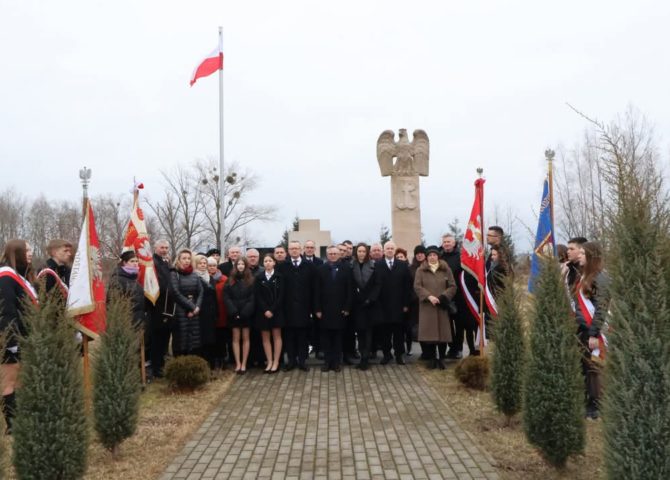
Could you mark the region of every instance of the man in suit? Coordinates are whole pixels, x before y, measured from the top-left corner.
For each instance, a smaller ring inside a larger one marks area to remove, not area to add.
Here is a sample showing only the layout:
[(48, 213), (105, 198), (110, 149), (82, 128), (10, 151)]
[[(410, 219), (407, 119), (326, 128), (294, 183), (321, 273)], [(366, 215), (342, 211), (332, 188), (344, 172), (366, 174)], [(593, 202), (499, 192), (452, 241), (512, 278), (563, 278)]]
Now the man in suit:
[(316, 248), (314, 240), (307, 240), (304, 244), (304, 259), (309, 262), (311, 262), (318, 266), (323, 264), (324, 262), (322, 259), (315, 255)]
[(384, 356), (380, 364), (388, 364), (391, 359), (391, 348), (393, 348), (397, 365), (405, 365), (403, 357), (404, 349), (403, 324), (404, 314), (409, 311), (411, 297), (412, 285), (411, 276), (407, 262), (395, 261), (396, 245), (390, 240), (383, 247), (384, 257), (377, 262), (375, 269), (379, 273), (381, 286), (379, 299), (382, 312), (382, 316), (380, 328), (380, 341)]
[(301, 255), (301, 243), (292, 240), (289, 244), (289, 258), (283, 263), (278, 262), (277, 266), (284, 277), (286, 286), (285, 297), (285, 327), (283, 331), (285, 349), (289, 359), (284, 370), (289, 371), (297, 366), (300, 370), (309, 371), (306, 361), (308, 353), (308, 336), (311, 324), (311, 316), (314, 304), (315, 267), (313, 263), (304, 260)]
[[(312, 347), (315, 357), (320, 360), (324, 359), (323, 353), (320, 346), (320, 334), (318, 322), (312, 322), (312, 326), (310, 328), (308, 339), (308, 344)], [(315, 255), (316, 247), (314, 240), (307, 240), (304, 244), (304, 250), (303, 259), (307, 262), (313, 263), (316, 268), (325, 262)]]
[(231, 246), (228, 251), (228, 259), (226, 262), (219, 264), (219, 269), (225, 276), (229, 277), (231, 272), (235, 272), (235, 265), (234, 265), (241, 256), (241, 248), (238, 246)]
[(321, 336), (321, 344), (325, 354), (325, 364), (321, 367), (322, 372), (333, 371), (340, 372), (341, 368), (343, 332), (351, 309), (352, 298), (351, 269), (348, 263), (340, 261), (340, 250), (333, 245), (327, 248), (327, 262), (317, 268), (316, 279), (315, 311), (316, 321), (320, 324)]
[(159, 285), (159, 296), (154, 306), (150, 307), (150, 316), (151, 320), (150, 331), (150, 348), (149, 357), (152, 368), (152, 373), (154, 377), (161, 377), (171, 335), (172, 321), (172, 317), (174, 313), (174, 303), (169, 294), (170, 276), (170, 268), (169, 244), (166, 240), (160, 239), (154, 243), (153, 261), (155, 268)]

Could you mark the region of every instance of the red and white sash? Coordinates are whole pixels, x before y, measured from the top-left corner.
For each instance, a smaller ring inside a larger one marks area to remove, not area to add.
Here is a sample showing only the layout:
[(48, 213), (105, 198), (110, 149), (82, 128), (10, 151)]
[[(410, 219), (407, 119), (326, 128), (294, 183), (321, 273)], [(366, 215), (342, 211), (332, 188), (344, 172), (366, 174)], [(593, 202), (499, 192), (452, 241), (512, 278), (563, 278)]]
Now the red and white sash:
[[(477, 302), (474, 298), (469, 290), (465, 281), (465, 269), (461, 273), (459, 280), (460, 281), (461, 289), (464, 294), (467, 306), (471, 313), (473, 317), (477, 320), (478, 326), (475, 342), (476, 346), (480, 344), (481, 334), (481, 330), (478, 325), (481, 323), (481, 318), (479, 312), (479, 307)], [(484, 343), (486, 346), (489, 342), (484, 335)], [(485, 335), (485, 323), (482, 327)]]
[(491, 291), (487, 281), (485, 292), (485, 300), (489, 310), (489, 312), (493, 318), (497, 318), (498, 314), (497, 305), (494, 297)]
[[(595, 313), (595, 307), (592, 301), (584, 295), (580, 284), (577, 284), (577, 299), (582, 313), (586, 322), (587, 327), (591, 326), (593, 322), (593, 317)], [(604, 359), (605, 357), (608, 344), (606, 337), (601, 332), (598, 336), (599, 347), (592, 351), (592, 355)]]
[(40, 279), (48, 275), (54, 278), (64, 298), (67, 298), (68, 292), (68, 288), (66, 284), (62, 280), (58, 274), (53, 270), (49, 268), (45, 268), (41, 270), (37, 276), (37, 279)]
[(33, 286), (22, 276), (9, 266), (0, 267), (0, 277), (7, 277), (12, 278), (15, 282), (19, 284), (29, 297), (34, 304), (38, 304), (38, 298), (37, 293)]

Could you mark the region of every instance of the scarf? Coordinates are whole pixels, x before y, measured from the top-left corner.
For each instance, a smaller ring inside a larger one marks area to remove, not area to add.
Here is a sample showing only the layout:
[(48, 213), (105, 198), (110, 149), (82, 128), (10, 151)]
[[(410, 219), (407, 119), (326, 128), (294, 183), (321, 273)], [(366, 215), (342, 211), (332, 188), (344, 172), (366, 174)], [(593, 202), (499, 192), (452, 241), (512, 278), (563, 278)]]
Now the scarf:
[(178, 271), (183, 274), (188, 275), (192, 273), (193, 273), (193, 269), (192, 265), (188, 265), (188, 266), (184, 268), (178, 267), (177, 268)]
[(138, 275), (139, 271), (139, 266), (127, 265), (123, 266), (121, 266), (121, 269), (126, 273), (130, 275)]
[(370, 261), (363, 263), (356, 261), (353, 267), (353, 274), (354, 280), (356, 284), (359, 288), (364, 288), (372, 276), (374, 272), (374, 263)]
[(211, 275), (211, 279), (212, 278), (217, 282), (221, 279), (222, 275), (222, 273), (221, 272), (217, 270), (217, 272), (213, 275)]
[(208, 272), (206, 270), (204, 271), (196, 270), (195, 273), (207, 284), (209, 284), (210, 280), (210, 276)]
[(439, 262), (434, 264), (428, 263), (428, 267), (429, 267), (432, 273), (436, 273), (436, 272), (439, 268)]

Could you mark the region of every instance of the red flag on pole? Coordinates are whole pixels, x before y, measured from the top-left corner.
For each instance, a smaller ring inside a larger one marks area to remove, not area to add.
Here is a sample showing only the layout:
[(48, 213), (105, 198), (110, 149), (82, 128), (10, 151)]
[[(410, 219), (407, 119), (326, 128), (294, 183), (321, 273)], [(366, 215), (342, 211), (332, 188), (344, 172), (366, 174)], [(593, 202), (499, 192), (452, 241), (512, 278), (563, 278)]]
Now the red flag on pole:
[[(468, 306), (474, 317), (478, 319), (479, 325), (476, 342), (480, 345), (480, 350), (483, 354), (486, 343), (485, 336), (485, 327), (483, 313), (483, 293), (486, 289), (486, 262), (482, 230), (483, 230), (483, 189), (485, 181), (482, 177), (475, 181), (475, 197), (469, 221), (463, 238), (461, 252), (461, 264), (464, 270), (461, 280)], [(479, 287), (479, 306), (468, 288), (465, 280), (466, 272), (476, 279)]]
[(202, 60), (194, 70), (190, 82), (191, 87), (200, 78), (208, 76), (223, 68), (223, 54), (221, 40), (220, 40), (219, 45)]
[[(143, 213), (138, 204), (138, 195), (135, 194), (133, 206), (125, 238), (123, 244), (123, 251), (134, 251), (139, 259), (139, 266), (138, 283), (143, 286), (145, 297), (154, 304), (159, 296), (159, 284), (153, 260), (153, 254), (144, 219)], [(143, 184), (139, 184), (135, 188), (143, 188)]]
[(480, 178), (475, 181), (475, 198), (469, 221), (463, 238), (461, 252), (461, 265), (466, 271), (476, 278), (480, 288), (485, 288), (486, 282), (486, 275), (485, 271), (486, 265), (482, 231), (483, 227), (483, 188), (485, 180)]
[(99, 334), (105, 331), (106, 323), (106, 299), (99, 240), (97, 235), (92, 207), (88, 200), (84, 221), (72, 270), (67, 300), (67, 310), (70, 315), (77, 317), (78, 324), (77, 328), (88, 337), (97, 338)]

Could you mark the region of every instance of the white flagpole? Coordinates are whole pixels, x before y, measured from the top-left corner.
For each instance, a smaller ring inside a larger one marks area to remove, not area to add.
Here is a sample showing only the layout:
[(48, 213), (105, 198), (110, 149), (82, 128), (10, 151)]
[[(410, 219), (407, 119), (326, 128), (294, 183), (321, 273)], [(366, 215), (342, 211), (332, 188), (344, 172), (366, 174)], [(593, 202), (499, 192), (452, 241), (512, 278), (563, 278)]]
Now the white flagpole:
[[(219, 165), (220, 197), (219, 221), (220, 219), (220, 248), (224, 255), (225, 243), (224, 245), (225, 233), (224, 223), (225, 201), (224, 193), (225, 181), (224, 158), (224, 115), (223, 111), (224, 93), (223, 64), (219, 72), (219, 145)], [(222, 56), (223, 49), (222, 47), (223, 43), (222, 26), (218, 26), (219, 40), (219, 55)]]

